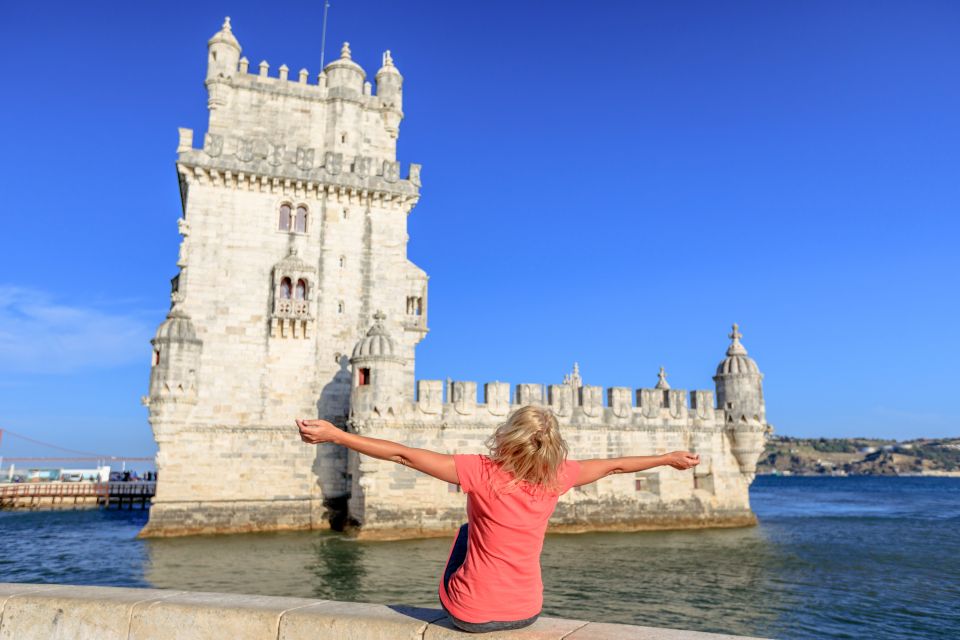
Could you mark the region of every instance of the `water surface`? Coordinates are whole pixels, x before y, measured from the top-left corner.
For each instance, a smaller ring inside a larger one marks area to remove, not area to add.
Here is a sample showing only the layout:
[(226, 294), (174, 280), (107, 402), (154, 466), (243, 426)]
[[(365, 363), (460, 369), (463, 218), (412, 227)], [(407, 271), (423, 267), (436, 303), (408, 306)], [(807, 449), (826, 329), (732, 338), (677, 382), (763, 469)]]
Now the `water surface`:
[[(548, 535), (543, 551), (544, 615), (783, 638), (957, 638), (960, 618), (960, 478), (789, 478), (759, 477), (750, 491), (759, 527), (722, 530)], [(134, 539), (147, 514), (135, 511), (0, 512), (0, 581), (139, 586), (309, 597), (438, 607), (436, 588), (453, 538), (387, 542), (357, 541), (332, 533), (284, 533), (149, 540)]]

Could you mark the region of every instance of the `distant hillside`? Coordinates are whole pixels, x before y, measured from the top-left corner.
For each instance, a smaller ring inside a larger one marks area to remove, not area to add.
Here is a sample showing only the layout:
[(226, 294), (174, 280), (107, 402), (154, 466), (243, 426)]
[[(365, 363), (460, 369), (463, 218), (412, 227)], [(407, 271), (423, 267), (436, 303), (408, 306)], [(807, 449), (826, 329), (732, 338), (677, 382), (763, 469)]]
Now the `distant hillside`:
[(806, 475), (960, 475), (960, 438), (938, 439), (922, 439), (900, 442), (893, 440), (862, 438), (829, 439), (825, 438), (814, 439), (773, 436), (768, 439), (765, 451), (757, 465), (757, 472), (761, 474)]

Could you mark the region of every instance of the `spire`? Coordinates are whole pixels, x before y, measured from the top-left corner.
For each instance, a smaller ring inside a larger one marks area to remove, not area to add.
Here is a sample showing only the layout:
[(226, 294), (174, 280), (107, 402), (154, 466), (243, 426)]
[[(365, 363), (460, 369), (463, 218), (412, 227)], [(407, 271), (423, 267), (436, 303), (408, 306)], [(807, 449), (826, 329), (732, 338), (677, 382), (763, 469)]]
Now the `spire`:
[(341, 59), (351, 59), (351, 52), (349, 42), (344, 42), (341, 48)]
[(386, 67), (390, 67), (394, 66), (392, 56), (390, 50), (386, 50), (383, 54), (382, 61), (382, 66)]
[(376, 324), (382, 324), (386, 317), (382, 310), (378, 309), (373, 316), (374, 320)]
[(582, 387), (582, 379), (580, 375), (579, 366), (577, 362), (575, 362), (571, 373), (566, 375), (563, 379), (562, 384), (569, 384), (575, 389)]
[(727, 351), (727, 356), (742, 355), (747, 355), (747, 351), (740, 342), (740, 340), (743, 336), (739, 331), (739, 325), (735, 322), (732, 326), (732, 333), (727, 336), (732, 340), (732, 342)]
[(670, 389), (670, 386), (666, 379), (667, 375), (665, 372), (665, 368), (661, 366), (659, 369), (658, 377), (658, 381), (655, 387), (657, 389), (667, 390)]

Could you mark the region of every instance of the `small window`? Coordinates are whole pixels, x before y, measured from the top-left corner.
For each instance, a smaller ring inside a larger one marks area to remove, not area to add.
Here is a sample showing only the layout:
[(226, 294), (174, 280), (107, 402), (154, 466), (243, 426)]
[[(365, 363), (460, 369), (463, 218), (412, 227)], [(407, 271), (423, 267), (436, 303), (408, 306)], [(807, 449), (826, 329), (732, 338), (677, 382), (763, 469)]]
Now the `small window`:
[(361, 386), (370, 385), (370, 368), (360, 368), (358, 375), (358, 385)]
[(339, 261), (339, 266), (342, 270), (345, 266), (345, 256), (340, 256)]
[(290, 299), (292, 291), (292, 283), (290, 278), (286, 277), (282, 279), (280, 287), (280, 297), (283, 299)]
[(418, 316), (422, 315), (423, 309), (422, 297), (410, 296), (407, 299), (407, 314)]
[(307, 211), (306, 207), (301, 205), (297, 207), (295, 221), (294, 230), (299, 233), (306, 233), (307, 229)]
[(338, 302), (337, 310), (338, 314), (342, 314), (344, 311), (344, 304), (341, 300), (340, 302)]
[(299, 279), (296, 286), (295, 292), (295, 296), (297, 300), (305, 300), (307, 292), (307, 286), (305, 280)]
[(342, 133), (341, 136), (341, 143), (346, 143), (347, 141), (347, 135), (346, 133)]
[(152, 362), (152, 366), (156, 366), (159, 365), (160, 361), (160, 351), (159, 349), (155, 349), (154, 351), (153, 349)]
[(348, 217), (348, 208), (344, 208), (342, 212), (342, 215), (343, 219), (347, 219)]
[(641, 478), (636, 478), (635, 481), (635, 490), (639, 492), (640, 491), (644, 491), (645, 489), (644, 484), (644, 480)]
[(700, 488), (699, 484), (699, 480), (698, 476), (694, 474), (693, 477), (693, 488), (696, 490)]
[(283, 204), (280, 208), (279, 226), (279, 230), (284, 231), (289, 231), (291, 222), (291, 206), (287, 204)]

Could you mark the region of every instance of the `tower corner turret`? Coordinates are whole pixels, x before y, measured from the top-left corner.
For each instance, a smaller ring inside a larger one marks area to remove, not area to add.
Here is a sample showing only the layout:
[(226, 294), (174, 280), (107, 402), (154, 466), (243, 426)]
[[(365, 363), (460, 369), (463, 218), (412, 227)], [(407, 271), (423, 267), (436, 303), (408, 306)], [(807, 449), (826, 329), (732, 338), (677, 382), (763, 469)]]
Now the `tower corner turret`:
[(751, 475), (755, 473), (757, 461), (764, 450), (767, 429), (762, 384), (763, 375), (740, 341), (743, 336), (739, 330), (739, 325), (735, 323), (729, 336), (731, 343), (726, 352), (726, 357), (718, 366), (714, 379), (716, 387), (717, 408), (723, 411), (725, 429), (731, 441), (731, 448), (739, 464), (742, 473)]

